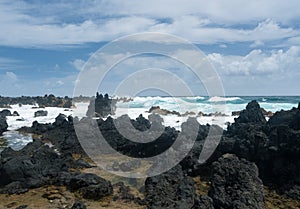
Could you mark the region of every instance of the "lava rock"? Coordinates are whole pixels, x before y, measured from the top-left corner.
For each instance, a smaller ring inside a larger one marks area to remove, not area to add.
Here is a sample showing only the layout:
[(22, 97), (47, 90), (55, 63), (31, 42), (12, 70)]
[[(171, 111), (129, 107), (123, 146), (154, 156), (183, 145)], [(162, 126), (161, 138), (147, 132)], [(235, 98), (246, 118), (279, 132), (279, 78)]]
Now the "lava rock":
[(14, 111), (12, 115), (13, 116), (20, 116), (18, 112), (16, 111)]
[(54, 181), (56, 175), (57, 177), (60, 173), (68, 171), (68, 160), (64, 155), (59, 155), (52, 149), (45, 145), (39, 140), (34, 140), (34, 141), (25, 146), (21, 151), (15, 151), (10, 148), (5, 148), (1, 154), (0, 169), (0, 186), (4, 187), (9, 184), (15, 182), (20, 182), (20, 189), (36, 188)]
[(213, 202), (213, 201), (209, 196), (205, 195), (201, 195), (201, 196), (197, 198), (194, 205), (192, 209), (214, 209)]
[(48, 115), (48, 112), (43, 110), (39, 110), (34, 113), (34, 117), (43, 117)]
[(66, 115), (60, 113), (55, 119), (55, 122), (52, 124), (55, 126), (61, 126), (67, 123), (68, 123), (68, 121)]
[(261, 181), (258, 176), (258, 169), (256, 165), (244, 159), (240, 159), (236, 156), (231, 154), (226, 154), (221, 157), (217, 162), (213, 163), (213, 175), (211, 179), (211, 187), (209, 191), (209, 195), (213, 200), (214, 208), (219, 209), (227, 209), (234, 208), (238, 209), (251, 208), (255, 209), (264, 208), (264, 200), (263, 185)]
[(86, 115), (89, 117), (94, 116), (101, 117), (105, 117), (109, 115), (114, 115), (116, 110), (116, 100), (112, 99), (109, 98), (108, 94), (102, 95), (97, 92), (96, 97), (95, 99), (91, 100), (89, 106), (88, 105), (88, 110)]
[(70, 108), (72, 105), (72, 99), (66, 96), (67, 97), (55, 97), (55, 96), (51, 94), (49, 95), (32, 97), (28, 96), (14, 97), (4, 97), (0, 96), (0, 107), (6, 107), (10, 105), (14, 105), (18, 104), (19, 106), (22, 105), (33, 105), (38, 104), (39, 107), (59, 107)]
[(194, 186), (194, 181), (189, 177), (184, 175), (180, 165), (178, 165), (167, 172), (153, 177), (148, 177), (145, 182), (145, 201), (150, 209), (171, 208), (184, 208), (188, 209), (193, 207), (195, 198), (196, 198), (196, 194)]
[(266, 123), (266, 120), (260, 107), (257, 101), (253, 100), (246, 106), (246, 110), (241, 111), (240, 116), (237, 118), (235, 120), (236, 123), (250, 123), (248, 122), (257, 123)]
[(77, 191), (81, 194), (83, 198), (97, 200), (101, 199), (101, 198), (112, 194), (113, 190), (112, 186), (110, 182), (94, 174), (88, 173), (83, 173), (72, 177), (70, 180), (68, 187), (72, 192)]
[(5, 109), (0, 112), (0, 116), (3, 117), (11, 116), (12, 115), (10, 111), (11, 110)]
[(176, 111), (170, 111), (165, 109), (161, 109), (160, 106), (152, 106), (149, 110), (148, 112), (151, 113), (155, 113), (161, 115), (170, 115), (168, 114), (180, 116), (182, 115), (178, 112)]
[(1, 136), (3, 132), (7, 131), (8, 125), (6, 121), (6, 118), (1, 116), (0, 117), (0, 134)]

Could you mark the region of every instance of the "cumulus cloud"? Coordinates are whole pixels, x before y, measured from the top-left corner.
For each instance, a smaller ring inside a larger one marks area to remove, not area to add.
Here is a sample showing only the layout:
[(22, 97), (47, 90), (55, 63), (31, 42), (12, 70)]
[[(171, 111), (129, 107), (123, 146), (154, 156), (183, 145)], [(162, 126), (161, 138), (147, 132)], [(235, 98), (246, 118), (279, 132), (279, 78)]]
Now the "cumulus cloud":
[[(285, 51), (281, 50), (274, 50), (268, 53), (258, 49), (252, 51), (245, 56), (229, 56), (223, 55), (216, 53), (209, 54), (208, 57), (212, 62), (220, 74), (221, 73), (227, 75), (270, 75), (286, 73), (291, 72), (296, 72), (300, 65), (300, 47), (294, 46)], [(283, 75), (288, 76), (287, 73)]]
[(78, 69), (76, 70), (81, 71), (86, 61), (85, 61), (81, 59), (75, 59), (75, 60), (70, 62), (71, 65), (75, 67), (75, 69)]

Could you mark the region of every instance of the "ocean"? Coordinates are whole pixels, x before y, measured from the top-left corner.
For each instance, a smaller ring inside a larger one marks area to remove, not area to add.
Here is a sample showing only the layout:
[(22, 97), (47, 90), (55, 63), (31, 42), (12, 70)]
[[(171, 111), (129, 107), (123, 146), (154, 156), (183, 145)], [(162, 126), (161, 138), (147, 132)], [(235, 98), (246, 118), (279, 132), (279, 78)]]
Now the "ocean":
[[(147, 118), (150, 114), (149, 109), (154, 106), (158, 106), (162, 109), (179, 112), (185, 116), (179, 116), (174, 114), (162, 115), (164, 125), (173, 127), (181, 131), (181, 124), (186, 121), (190, 117), (196, 117), (198, 122), (201, 124), (216, 124), (226, 129), (228, 123), (233, 123), (236, 116), (232, 116), (232, 112), (243, 110), (250, 101), (257, 100), (262, 108), (266, 110), (274, 113), (281, 110), (288, 110), (294, 107), (297, 107), (300, 100), (300, 96), (257, 96), (213, 97), (198, 96), (192, 97), (162, 97), (157, 96), (153, 97), (135, 97), (130, 100), (121, 100), (117, 102), (116, 114), (111, 117), (115, 118), (125, 114), (128, 114), (132, 119), (136, 118), (141, 114)], [(7, 122), (9, 126), (8, 131), (3, 134), (2, 139), (7, 140), (7, 145), (16, 150), (19, 150), (32, 140), (31, 135), (24, 135), (16, 131), (23, 126), (31, 126), (33, 121), (37, 121), (41, 123), (51, 123), (55, 121), (55, 117), (60, 113), (64, 114), (67, 116), (72, 115), (80, 118), (84, 117), (89, 103), (84, 102), (75, 103), (75, 107), (71, 109), (65, 108), (57, 108), (53, 107), (39, 108), (35, 106), (27, 105), (12, 105), (10, 111), (17, 111), (20, 116), (7, 116)], [(44, 110), (48, 111), (48, 115), (43, 117), (34, 117), (34, 112), (38, 110)], [(198, 116), (199, 111), (206, 114), (221, 112), (224, 116), (218, 116), (214, 115), (208, 116)], [(4, 108), (0, 108), (1, 112)], [(4, 148), (0, 147), (0, 151)], [(187, 114), (183, 113), (190, 112)]]

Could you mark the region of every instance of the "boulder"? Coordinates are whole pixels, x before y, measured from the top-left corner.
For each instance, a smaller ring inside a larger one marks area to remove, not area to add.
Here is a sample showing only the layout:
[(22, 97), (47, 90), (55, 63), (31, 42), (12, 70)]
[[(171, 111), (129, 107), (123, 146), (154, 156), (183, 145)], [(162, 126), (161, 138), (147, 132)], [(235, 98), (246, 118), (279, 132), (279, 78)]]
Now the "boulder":
[(266, 123), (266, 120), (257, 101), (253, 100), (246, 106), (246, 110), (241, 111), (239, 117), (235, 119), (235, 122), (238, 123)]
[(253, 209), (264, 209), (264, 194), (262, 181), (258, 178), (258, 169), (256, 165), (244, 159), (240, 159), (236, 156), (231, 154), (227, 154), (222, 156), (219, 160), (213, 163), (213, 174), (211, 178), (211, 187), (209, 191), (209, 196), (212, 198), (214, 207), (216, 209), (231, 209), (229, 208), (242, 209), (246, 208)]
[(16, 111), (14, 111), (12, 115), (13, 116), (20, 116), (18, 112)]
[(108, 181), (94, 174), (88, 173), (81, 173), (71, 178), (68, 187), (72, 192), (78, 191), (81, 194), (83, 198), (95, 200), (99, 200), (104, 197), (107, 196), (111, 195), (113, 193), (113, 189), (111, 183)]
[(65, 124), (69, 122), (68, 121), (66, 115), (60, 113), (55, 119), (55, 122), (52, 124), (55, 126), (62, 126), (65, 122)]
[(0, 116), (3, 117), (11, 116), (12, 115), (10, 111), (11, 110), (5, 109), (0, 112)]
[(181, 166), (178, 165), (167, 172), (153, 177), (148, 177), (145, 182), (145, 201), (147, 204), (149, 209), (153, 209), (174, 208), (192, 208), (194, 204), (196, 196), (194, 185), (194, 181), (189, 177), (184, 175), (183, 170), (182, 172)]
[(43, 110), (39, 110), (34, 113), (34, 117), (41, 117), (49, 115), (48, 114), (48, 112)]
[(6, 121), (6, 118), (1, 116), (0, 117), (0, 134), (1, 136), (3, 132), (7, 131), (8, 125)]
[(8, 192), (6, 186), (14, 182), (20, 182), (20, 190), (38, 187), (55, 181), (56, 176), (59, 176), (60, 173), (68, 171), (69, 159), (62, 155), (58, 155), (54, 150), (45, 145), (39, 140), (34, 140), (34, 141), (25, 146), (21, 151), (15, 151), (10, 148), (5, 148), (1, 154), (0, 169), (0, 186), (4, 187), (4, 190)]

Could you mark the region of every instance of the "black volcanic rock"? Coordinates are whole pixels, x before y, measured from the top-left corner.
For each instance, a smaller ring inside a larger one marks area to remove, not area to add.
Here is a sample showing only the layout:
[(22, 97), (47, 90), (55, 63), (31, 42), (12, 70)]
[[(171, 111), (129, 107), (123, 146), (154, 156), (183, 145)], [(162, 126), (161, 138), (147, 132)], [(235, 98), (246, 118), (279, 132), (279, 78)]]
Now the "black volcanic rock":
[[(179, 132), (172, 128), (162, 126), (158, 128), (162, 130), (161, 135), (156, 139), (148, 143), (140, 143), (132, 141), (128, 138), (124, 137), (122, 133), (126, 133), (130, 136), (135, 137), (137, 136), (131, 132), (130, 125), (138, 130), (142, 132), (148, 130), (149, 125), (149, 121), (141, 116), (140, 116), (135, 120), (130, 119), (126, 114), (116, 119), (109, 117), (105, 120), (97, 120), (100, 131), (103, 136), (110, 146), (119, 152), (126, 155), (133, 157), (143, 158), (148, 157), (155, 156), (163, 152), (169, 148), (174, 142)], [(119, 124), (122, 132), (121, 134), (115, 124)], [(153, 129), (153, 133), (157, 132)], [(157, 123), (156, 126), (160, 126)]]
[(254, 163), (251, 163), (243, 159), (239, 159), (234, 155), (226, 154), (213, 164), (213, 175), (211, 179), (211, 187), (209, 192), (209, 196), (213, 199), (214, 209), (229, 209), (233, 208), (238, 209), (250, 208), (257, 209), (264, 209), (264, 200), (263, 185), (261, 181), (258, 176), (258, 169)]
[(224, 135), (215, 153), (215, 160), (223, 154), (228, 153), (233, 153), (239, 156), (248, 160), (253, 161), (260, 158), (260, 155), (265, 152), (265, 150), (269, 143), (269, 139), (265, 131), (266, 127), (266, 120), (263, 114), (259, 105), (256, 101), (251, 101), (247, 106), (245, 110), (243, 110), (238, 118), (236, 118), (234, 123), (228, 126), (227, 130)]
[(195, 203), (192, 209), (214, 209), (213, 202), (213, 201), (209, 196), (205, 195), (202, 195), (198, 197), (195, 201)]
[(268, 125), (272, 127), (281, 126), (287, 126), (291, 128), (296, 130), (300, 130), (300, 109), (298, 108), (293, 108), (293, 109), (286, 111), (281, 110), (281, 111), (275, 113), (273, 117), (272, 116), (268, 122)]
[(193, 207), (196, 196), (194, 185), (194, 181), (189, 177), (184, 175), (183, 171), (181, 170), (181, 166), (177, 165), (177, 166), (168, 171), (167, 172), (157, 176), (147, 178), (145, 184), (145, 200), (147, 204), (149, 209), (159, 209), (168, 208), (172, 209), (179, 208), (183, 208), (187, 209)]
[(55, 96), (51, 94), (49, 95), (33, 97), (26, 96), (16, 97), (4, 97), (0, 96), (0, 107), (6, 107), (10, 105), (16, 105), (14, 104), (25, 105), (33, 105), (37, 104), (41, 107), (59, 107), (70, 108), (72, 105), (72, 99), (66, 96), (67, 97), (55, 97)]
[(108, 181), (94, 174), (88, 173), (82, 173), (80, 174), (72, 177), (70, 180), (68, 187), (71, 191), (78, 191), (84, 198), (89, 199), (98, 200), (113, 193), (113, 189), (111, 183)]
[[(259, 169), (260, 178), (263, 180), (264, 184), (276, 189), (279, 193), (285, 193), (294, 198), (300, 183), (299, 178), (300, 180), (300, 132), (298, 124), (300, 123), (299, 112), (299, 108), (293, 108), (292, 110), (276, 112), (267, 123), (263, 120), (256, 120), (261, 117), (261, 113), (258, 110), (259, 108), (255, 102), (251, 102), (252, 105), (242, 112), (248, 116), (243, 119), (238, 118), (233, 124), (229, 125), (222, 138), (222, 139), (210, 161), (214, 161), (226, 153), (231, 153), (236, 154), (239, 158), (244, 158), (255, 163)], [(250, 113), (255, 111), (247, 111), (251, 109), (255, 109), (256, 115), (250, 117)]]
[(0, 116), (3, 117), (11, 116), (12, 115), (10, 111), (11, 110), (5, 109), (0, 112)]
[(13, 116), (20, 116), (18, 112), (16, 111), (14, 111), (12, 115)]
[(116, 100), (112, 99), (109, 98), (108, 94), (102, 95), (97, 92), (96, 98), (90, 101), (90, 103), (88, 107), (88, 110), (86, 114), (89, 117), (94, 116), (101, 117), (105, 117), (109, 115), (113, 115), (115, 114), (116, 106)]
[[(52, 149), (45, 145), (40, 140), (36, 140), (26, 145), (21, 151), (15, 151), (10, 148), (6, 148), (1, 154), (0, 169), (0, 186), (5, 186), (10, 184), (14, 182), (20, 182), (20, 189), (25, 188), (35, 188), (45, 184), (49, 183), (49, 180), (53, 181), (52, 177), (57, 175), (60, 173), (68, 171), (67, 160), (64, 156), (58, 154)], [(4, 188), (3, 192), (4, 191), (11, 193)]]
[(34, 113), (34, 117), (43, 117), (48, 115), (48, 112), (43, 110), (39, 110)]
[(244, 110), (240, 113), (239, 117), (235, 119), (235, 122), (238, 123), (266, 123), (266, 120), (260, 107), (258, 103), (254, 100), (253, 100), (246, 106), (246, 110)]
[(8, 125), (6, 121), (6, 118), (1, 116), (0, 117), (0, 134), (1, 136), (3, 132), (7, 131)]

